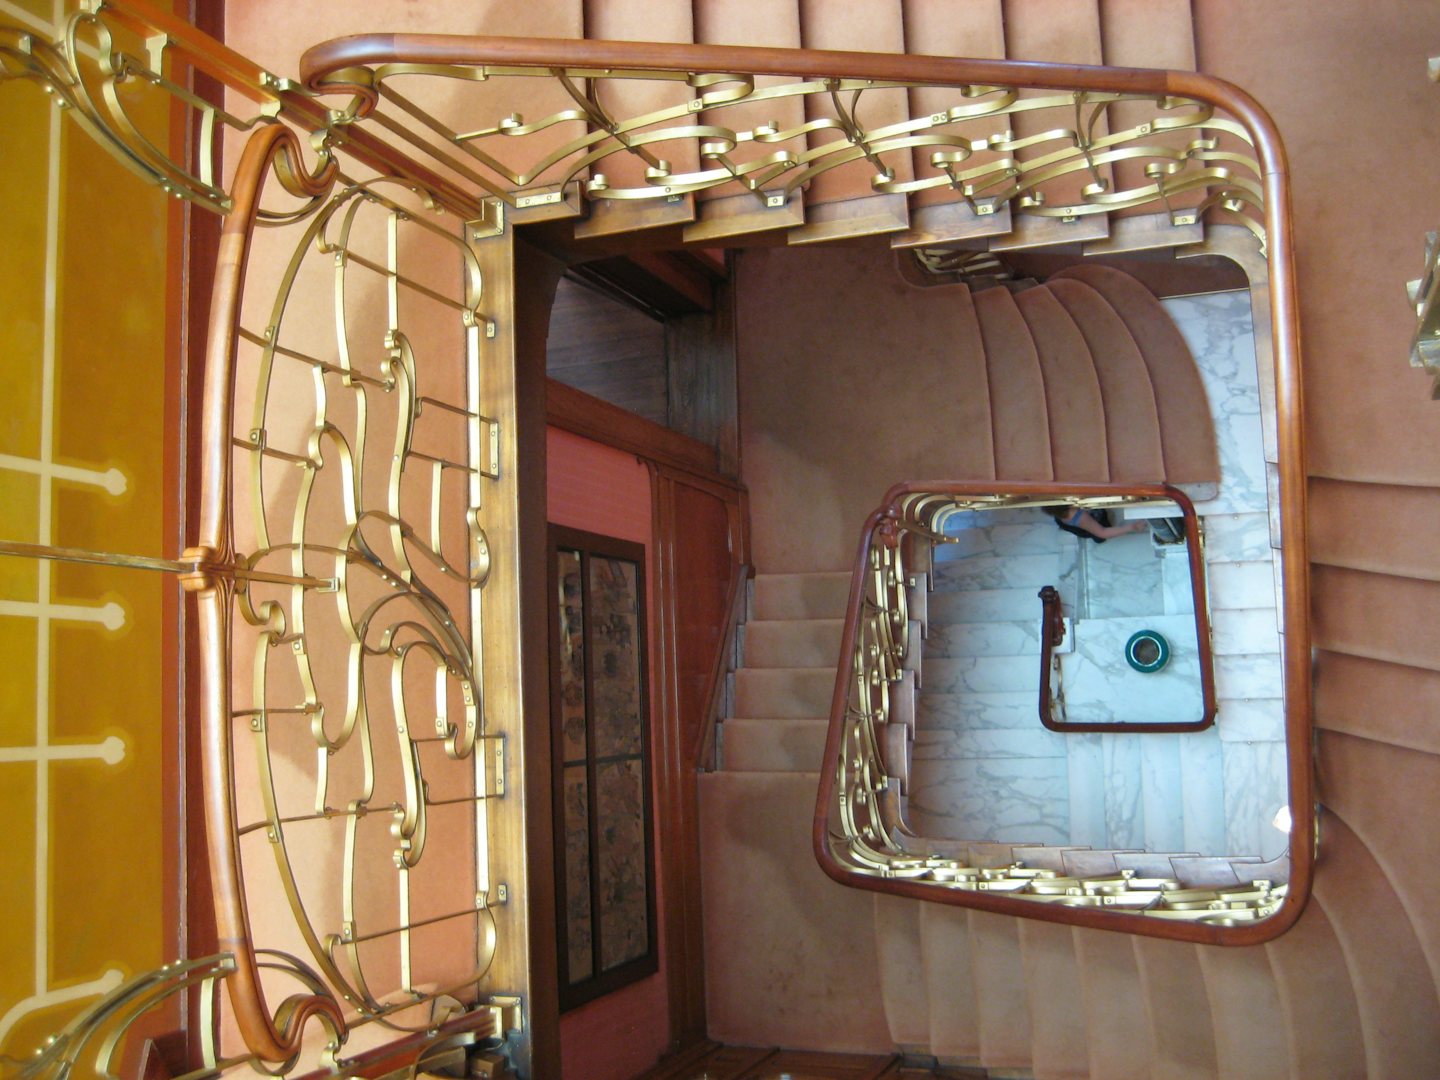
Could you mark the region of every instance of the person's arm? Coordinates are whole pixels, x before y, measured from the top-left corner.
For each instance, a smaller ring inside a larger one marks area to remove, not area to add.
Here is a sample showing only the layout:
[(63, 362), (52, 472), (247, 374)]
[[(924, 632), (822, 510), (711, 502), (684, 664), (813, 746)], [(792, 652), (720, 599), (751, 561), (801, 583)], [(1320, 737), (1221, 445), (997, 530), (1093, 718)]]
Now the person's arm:
[(1097, 537), (1104, 539), (1109, 539), (1135, 532), (1147, 530), (1149, 526), (1146, 522), (1142, 521), (1131, 522), (1123, 525), (1107, 526), (1103, 525), (1092, 515), (1087, 511), (1082, 511), (1076, 526)]

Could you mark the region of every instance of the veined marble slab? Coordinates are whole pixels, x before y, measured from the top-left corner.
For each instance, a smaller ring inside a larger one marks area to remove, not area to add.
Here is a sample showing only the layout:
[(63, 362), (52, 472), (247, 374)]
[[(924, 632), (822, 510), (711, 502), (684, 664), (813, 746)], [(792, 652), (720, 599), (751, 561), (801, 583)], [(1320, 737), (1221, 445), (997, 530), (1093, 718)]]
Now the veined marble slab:
[(930, 625), (1038, 619), (1041, 613), (1041, 603), (1038, 597), (1038, 588), (1019, 588), (1013, 589), (968, 590), (961, 592), (935, 592), (929, 598)]
[(1141, 533), (1114, 538), (1102, 545), (1086, 542), (1082, 546), (1082, 597), (1077, 614), (1081, 619), (1153, 614), (1163, 612), (1162, 559), (1155, 550), (1147, 534)]
[[(1068, 722), (1183, 722), (1200, 720), (1203, 704), (1193, 615), (1155, 616), (1077, 620), (1074, 626), (1075, 653), (1061, 656), (1066, 716)], [(1147, 675), (1130, 669), (1123, 652), (1130, 637), (1141, 629), (1153, 629), (1166, 637), (1171, 646), (1171, 658), (1164, 669)]]
[(1226, 836), (1230, 854), (1259, 856), (1272, 860), (1286, 849), (1289, 837), (1271, 825), (1275, 814), (1287, 802), (1286, 751), (1284, 744), (1275, 742), (1226, 743), (1223, 748), (1226, 824)]
[(1201, 732), (1176, 735), (1180, 750), (1182, 785), (1180, 796), (1184, 826), (1184, 849), (1208, 855), (1234, 854), (1227, 846), (1223, 757), (1219, 732), (1213, 727)]
[(1048, 516), (1038, 510), (1011, 511), (1014, 520), (1008, 523), (964, 525), (967, 518), (986, 517), (986, 513), (975, 515), (958, 514), (946, 523), (946, 535), (954, 538), (954, 542), (935, 545), (935, 562), (998, 555), (1043, 555), (1058, 551), (1063, 534)]
[(1221, 740), (1227, 742), (1247, 741), (1252, 742), (1266, 741), (1281, 742), (1285, 737), (1283, 699), (1278, 697), (1234, 700), (1222, 699), (1218, 704), (1217, 721), (1216, 726)]
[(1183, 851), (1185, 842), (1183, 801), (1178, 797), (1184, 788), (1179, 740), (1173, 735), (1139, 735), (1141, 751), (1141, 793), (1144, 846), (1149, 851)]
[(1040, 726), (1038, 714), (1038, 692), (1033, 690), (1018, 692), (960, 693), (936, 693), (923, 690), (917, 697), (917, 731), (944, 728), (1027, 728)]
[(1237, 656), (1216, 656), (1215, 671), (1217, 695), (1220, 699), (1239, 699), (1272, 698), (1283, 695), (1282, 661), (1278, 654), (1254, 654)]
[(1101, 736), (1104, 764), (1106, 846), (1113, 848), (1144, 848), (1144, 806), (1142, 799), (1142, 736), (1106, 733)]
[(1038, 611), (1034, 619), (938, 625), (932, 624), (924, 646), (927, 665), (931, 658), (970, 656), (1027, 656), (1038, 657), (1040, 629)]
[(1067, 767), (1064, 757), (995, 759), (919, 760), (913, 764), (909, 804), (912, 826), (923, 836), (1053, 844), (1069, 842)]
[(1011, 588), (1030, 588), (1037, 589), (1046, 584), (1053, 584), (1059, 573), (1059, 552), (1051, 552), (1040, 554), (986, 555), (952, 559), (934, 564), (933, 587), (939, 591)]
[(1263, 507), (1256, 510), (1237, 513), (1221, 513), (1204, 515), (1202, 524), (1204, 532), (1207, 563), (1251, 561), (1271, 558), (1269, 522), (1267, 510)]
[(1260, 395), (1248, 291), (1237, 291), (1200, 296), (1172, 298), (1161, 301), (1193, 352), (1215, 422), (1222, 481), (1217, 498), (1204, 504), (1203, 513), (1223, 513), (1266, 509), (1265, 452), (1260, 413)]
[(1211, 611), (1212, 643), (1215, 655), (1279, 654), (1281, 645), (1273, 607), (1265, 607), (1246, 610), (1224, 609)]
[(1051, 731), (1040, 725), (1037, 718), (1033, 726), (1025, 728), (1011, 727), (973, 728), (965, 727), (916, 729), (912, 761), (939, 760), (1066, 757), (1066, 736)]
[(1071, 843), (1101, 848), (1108, 847), (1105, 805), (1105, 761), (1102, 735), (1093, 733), (1066, 735)]
[(1211, 562), (1208, 571), (1208, 579), (1211, 609), (1265, 608), (1273, 611), (1275, 602), (1273, 562), (1268, 556), (1260, 561), (1232, 562)]
[(923, 671), (923, 684), (926, 692), (949, 693), (999, 691), (1028, 691), (1038, 695), (1039, 681), (1039, 664), (1037, 659), (1023, 656), (968, 656), (964, 657), (926, 659)]

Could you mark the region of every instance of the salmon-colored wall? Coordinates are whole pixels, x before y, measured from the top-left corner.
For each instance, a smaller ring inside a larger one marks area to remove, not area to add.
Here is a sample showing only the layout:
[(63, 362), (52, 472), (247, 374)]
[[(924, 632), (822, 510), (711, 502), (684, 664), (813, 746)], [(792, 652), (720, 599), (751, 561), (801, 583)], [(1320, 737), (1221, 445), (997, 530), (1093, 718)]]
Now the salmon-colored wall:
[[(633, 456), (552, 427), (547, 437), (548, 471), (547, 494), (550, 522), (643, 544), (646, 548), (648, 661), (650, 672), (656, 671), (656, 616), (650, 476), (647, 468)], [(665, 946), (661, 939), (659, 973), (564, 1014), (561, 1019), (562, 1068), (564, 1080), (626, 1080), (655, 1063), (669, 1043), (668, 996), (665, 979)], [(659, 716), (659, 702), (653, 675), (650, 687), (651, 718)], [(664, 906), (657, 872), (657, 911)], [(657, 828), (654, 849), (658, 867), (661, 855)], [(652, 765), (652, 807), (655, 802)]]

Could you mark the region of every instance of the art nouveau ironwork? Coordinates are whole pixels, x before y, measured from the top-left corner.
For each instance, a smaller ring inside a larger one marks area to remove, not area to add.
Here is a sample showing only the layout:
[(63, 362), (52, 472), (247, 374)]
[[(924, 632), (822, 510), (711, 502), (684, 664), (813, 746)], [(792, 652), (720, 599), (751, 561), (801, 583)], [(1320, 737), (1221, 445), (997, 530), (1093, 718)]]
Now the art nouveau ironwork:
[[(851, 588), (815, 820), (814, 846), (824, 870), (842, 883), (925, 899), (1024, 915), (1027, 900), (1072, 910), (1049, 916), (1100, 927), (1117, 917), (1127, 932), (1146, 933), (1146, 920), (1193, 924), (1196, 933), (1173, 927), (1165, 936), (1199, 936), (1275, 915), (1288, 892), (1289, 859), (1239, 889), (1193, 889), (1170, 876), (1124, 869), (1086, 875), (1065, 869), (1061, 848), (1024, 847), (1042, 862), (1016, 861), (1009, 845), (916, 835), (906, 801), (915, 719), (913, 710), (897, 707), (903, 680), (914, 667), (919, 644), (909, 614), (909, 594), (918, 584), (906, 567), (907, 549), (955, 542), (944, 530), (946, 518), (965, 511), (1046, 506), (1061, 501), (1089, 506), (1188, 503), (1176, 489), (1163, 485), (1068, 485), (1011, 482), (1002, 492), (983, 484), (902, 485), (893, 489), (865, 526)], [(1191, 580), (1198, 638), (1205, 642), (1202, 662), (1210, 663), (1203, 577)], [(1190, 547), (1198, 555), (1198, 535)]]

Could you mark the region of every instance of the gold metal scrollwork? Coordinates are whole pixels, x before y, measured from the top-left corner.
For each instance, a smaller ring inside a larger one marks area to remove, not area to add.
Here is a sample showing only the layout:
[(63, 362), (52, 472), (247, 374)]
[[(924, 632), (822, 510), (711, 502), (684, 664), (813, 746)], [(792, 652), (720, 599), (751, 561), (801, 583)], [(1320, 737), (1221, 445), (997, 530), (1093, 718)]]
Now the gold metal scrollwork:
[[(90, 135), (129, 170), (173, 195), (220, 214), (230, 211), (231, 201), (214, 174), (215, 151), (224, 126), (244, 132), (259, 124), (272, 122), (280, 113), (280, 99), (269, 102), (254, 117), (241, 118), (200, 97), (164, 74), (168, 40), (160, 33), (143, 40), (144, 58), (117, 45), (115, 31), (105, 17), (103, 2), (69, 16), (59, 41), (50, 41), (35, 32), (9, 24), (0, 24), (0, 82), (21, 79), (36, 83)], [(147, 124), (135, 116), (148, 92), (180, 103), (198, 116), (202, 152), (197, 154), (198, 172), (193, 172), (166, 148), (167, 133), (147, 130)]]

